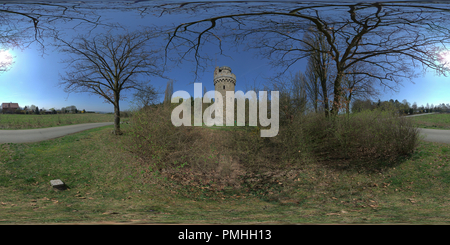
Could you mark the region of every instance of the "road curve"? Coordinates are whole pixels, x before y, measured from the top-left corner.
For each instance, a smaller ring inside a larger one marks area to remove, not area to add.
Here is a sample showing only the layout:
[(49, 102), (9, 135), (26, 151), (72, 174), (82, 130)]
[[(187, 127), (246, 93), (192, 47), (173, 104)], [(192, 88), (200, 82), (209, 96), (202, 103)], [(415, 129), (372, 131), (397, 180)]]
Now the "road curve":
[(92, 123), (80, 124), (64, 126), (45, 128), (36, 129), (14, 130), (0, 130), (0, 144), (5, 143), (26, 143), (37, 142), (56, 138), (90, 129), (115, 124), (112, 122), (105, 122), (101, 123)]
[[(426, 141), (440, 143), (446, 143), (450, 144), (450, 130), (430, 129), (419, 128), (420, 134), (426, 137), (423, 139)], [(419, 114), (404, 116), (405, 117), (411, 117), (422, 116), (426, 115), (439, 114), (440, 113), (422, 113), (424, 114)]]

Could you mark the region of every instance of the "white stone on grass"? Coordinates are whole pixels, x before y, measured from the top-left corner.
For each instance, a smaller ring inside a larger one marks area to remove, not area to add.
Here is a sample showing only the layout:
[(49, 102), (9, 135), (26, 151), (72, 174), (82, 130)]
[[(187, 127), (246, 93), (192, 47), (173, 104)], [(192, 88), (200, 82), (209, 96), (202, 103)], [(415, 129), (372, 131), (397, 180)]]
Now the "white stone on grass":
[(59, 179), (55, 179), (57, 180), (51, 180), (50, 182), (52, 186), (53, 187), (59, 189), (63, 189), (65, 188), (65, 184)]

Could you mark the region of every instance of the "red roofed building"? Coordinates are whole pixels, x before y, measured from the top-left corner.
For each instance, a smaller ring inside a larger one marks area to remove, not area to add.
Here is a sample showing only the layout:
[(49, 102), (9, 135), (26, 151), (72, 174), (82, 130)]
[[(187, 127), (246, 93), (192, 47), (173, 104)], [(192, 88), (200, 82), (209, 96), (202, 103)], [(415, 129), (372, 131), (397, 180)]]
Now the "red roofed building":
[(18, 103), (2, 103), (2, 110), (3, 114), (6, 113), (15, 113), (15, 112), (19, 107)]

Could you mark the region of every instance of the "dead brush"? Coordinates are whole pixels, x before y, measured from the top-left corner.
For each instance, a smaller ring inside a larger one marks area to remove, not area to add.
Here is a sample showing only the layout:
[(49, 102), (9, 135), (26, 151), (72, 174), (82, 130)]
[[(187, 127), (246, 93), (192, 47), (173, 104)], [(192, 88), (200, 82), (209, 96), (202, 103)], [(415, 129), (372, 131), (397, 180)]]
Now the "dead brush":
[(226, 187), (235, 187), (239, 186), (238, 176), (243, 172), (238, 161), (228, 153), (228, 151), (222, 140), (228, 138), (224, 135), (230, 132), (207, 130), (200, 128), (192, 128), (197, 140), (190, 145), (188, 149), (172, 153), (167, 159), (168, 162), (174, 162), (177, 158), (188, 164), (182, 168), (171, 168), (166, 170), (167, 175), (172, 179), (179, 180), (184, 184), (188, 184), (196, 186), (206, 186), (216, 190), (220, 190)]
[(134, 114), (130, 120), (132, 123), (130, 128), (131, 140), (127, 143), (129, 151), (133, 152), (141, 158), (155, 170), (159, 172), (169, 179), (183, 185), (190, 185), (197, 186), (208, 185), (213, 182), (218, 189), (228, 186), (235, 186), (239, 170), (239, 164), (232, 158), (228, 157), (222, 140), (229, 137), (219, 134), (228, 133), (223, 132), (207, 130), (197, 127), (173, 126), (170, 120), (171, 107), (149, 107)]

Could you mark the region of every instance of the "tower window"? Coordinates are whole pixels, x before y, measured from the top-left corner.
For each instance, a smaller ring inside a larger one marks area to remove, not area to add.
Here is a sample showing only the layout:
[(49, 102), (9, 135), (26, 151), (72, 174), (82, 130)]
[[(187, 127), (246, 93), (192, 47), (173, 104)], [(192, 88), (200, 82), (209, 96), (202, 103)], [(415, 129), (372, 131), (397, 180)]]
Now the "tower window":
[(225, 85), (224, 84), (223, 89), (225, 89)]

